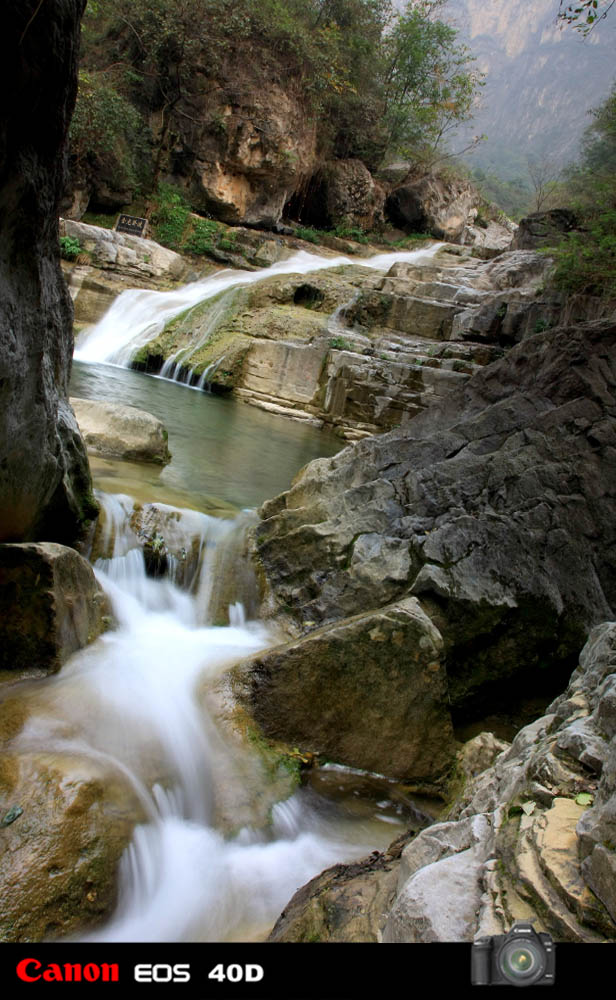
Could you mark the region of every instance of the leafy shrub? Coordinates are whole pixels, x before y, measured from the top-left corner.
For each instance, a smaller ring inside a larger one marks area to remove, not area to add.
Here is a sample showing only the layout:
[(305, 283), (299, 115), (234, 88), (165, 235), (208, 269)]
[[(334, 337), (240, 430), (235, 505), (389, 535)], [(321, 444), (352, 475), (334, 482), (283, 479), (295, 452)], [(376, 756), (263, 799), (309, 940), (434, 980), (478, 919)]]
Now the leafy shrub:
[(341, 238), (345, 238), (357, 242), (367, 244), (369, 241), (368, 237), (364, 231), (360, 227), (340, 224), (333, 229), (333, 235)]
[(552, 281), (565, 292), (600, 295), (611, 297), (616, 296), (616, 85), (604, 103), (593, 112), (594, 120), (585, 135), (581, 162), (568, 173), (568, 181), (572, 197), (572, 207), (580, 223), (578, 230), (567, 234), (551, 254), (554, 258), (555, 264)]
[(190, 209), (179, 190), (168, 184), (160, 183), (158, 188), (155, 206), (151, 219), (155, 238), (159, 243), (178, 252), (183, 247), (183, 236), (190, 213)]
[(114, 186), (119, 189), (126, 187), (135, 188), (144, 180), (147, 173), (146, 162), (149, 156), (149, 131), (142, 116), (130, 101), (117, 91), (102, 72), (80, 70), (78, 93), (69, 133), (72, 169), (78, 173), (91, 173), (112, 178)]
[(590, 220), (588, 227), (583, 231), (570, 233), (553, 252), (555, 259), (553, 279), (556, 286), (566, 292), (597, 295), (611, 297), (616, 295), (616, 210), (607, 207)]
[(186, 252), (197, 255), (206, 255), (214, 249), (220, 233), (220, 227), (215, 221), (206, 219), (201, 219), (194, 222), (191, 231), (181, 247)]
[(318, 244), (320, 241), (320, 233), (315, 229), (308, 227), (297, 226), (295, 229), (295, 235), (301, 239), (314, 244)]
[(341, 350), (352, 350), (352, 345), (347, 339), (337, 336), (330, 339), (329, 342), (330, 347)]
[(68, 236), (62, 236), (59, 241), (60, 243), (61, 257), (67, 260), (74, 261), (82, 251), (79, 239)]

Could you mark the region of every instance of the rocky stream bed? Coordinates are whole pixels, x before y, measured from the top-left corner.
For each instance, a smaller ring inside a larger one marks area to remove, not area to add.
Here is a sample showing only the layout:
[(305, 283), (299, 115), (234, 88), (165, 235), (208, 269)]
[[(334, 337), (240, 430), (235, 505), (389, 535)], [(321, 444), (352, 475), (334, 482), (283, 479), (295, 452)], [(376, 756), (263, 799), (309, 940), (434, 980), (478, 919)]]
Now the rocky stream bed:
[[(337, 434), (343, 450), (308, 464), (285, 489), (276, 484), (257, 513), (234, 518), (226, 501), (210, 512), (118, 494), (95, 496), (84, 442), (68, 400), (73, 316), (58, 253), (58, 212), (66, 181), (65, 143), (74, 102), (81, 2), (62, 0), (39, 8), (25, 31), (16, 5), (8, 5), (8, 36), (20, 39), (6, 62), (10, 80), (0, 127), (1, 338), (0, 593), (2, 620), (0, 711), (0, 936), (5, 942), (51, 939), (153, 940), (457, 941), (507, 929), (515, 918), (532, 918), (559, 941), (610, 941), (616, 937), (615, 508), (616, 325), (606, 302), (564, 299), (545, 290), (546, 257), (531, 248), (436, 246), (378, 261), (379, 248), (328, 247), (322, 252), (268, 235), (238, 232), (242, 260), (216, 261), (203, 274), (170, 252), (92, 233), (88, 261), (67, 269), (79, 324), (94, 323), (123, 287), (170, 297), (131, 359), (144, 372), (192, 385)], [(531, 695), (543, 705), (510, 743), (486, 731), (463, 743), (458, 737)], [(220, 281), (220, 263), (237, 268), (207, 300), (192, 295), (200, 281)], [(241, 217), (229, 222), (255, 221), (248, 189)], [(101, 447), (100, 427), (88, 431), (81, 415), (90, 448)], [(285, 184), (273, 197), (278, 215), (286, 198)]]

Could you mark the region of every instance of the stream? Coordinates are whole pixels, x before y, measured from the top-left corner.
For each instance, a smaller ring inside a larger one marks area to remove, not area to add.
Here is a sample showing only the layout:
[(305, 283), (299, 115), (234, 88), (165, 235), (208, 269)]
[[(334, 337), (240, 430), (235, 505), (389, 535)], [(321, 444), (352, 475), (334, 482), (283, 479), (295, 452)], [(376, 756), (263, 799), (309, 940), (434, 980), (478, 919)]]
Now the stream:
[[(175, 292), (125, 292), (79, 344), (71, 388), (72, 395), (131, 403), (158, 415), (168, 428), (172, 462), (163, 470), (117, 462), (92, 461), (93, 473), (104, 516), (95, 571), (112, 604), (118, 627), (70, 659), (59, 674), (24, 690), (30, 715), (21, 740), (25, 746), (100, 762), (129, 788), (138, 822), (120, 863), (118, 903), (109, 922), (86, 935), (89, 941), (232, 941), (264, 939), (295, 890), (330, 865), (385, 849), (406, 827), (408, 800), (394, 784), (333, 765), (318, 769), (316, 779), (279, 793), (247, 741), (240, 747), (210, 708), (220, 697), (220, 680), (230, 665), (279, 640), (270, 625), (248, 618), (242, 592), (241, 536), (255, 506), (287, 488), (300, 467), (317, 456), (333, 454), (343, 445), (338, 438), (243, 404), (125, 368), (131, 353), (176, 313), (234, 283), (254, 282), (277, 273), (306, 272), (351, 261), (303, 254), (258, 273), (227, 272)], [(192, 581), (147, 577), (143, 553), (129, 520), (135, 503), (155, 502), (179, 508), (175, 540), (197, 554)], [(395, 262), (429, 256), (433, 249), (351, 262), (385, 269)], [(222, 591), (228, 610), (228, 625), (216, 624)]]

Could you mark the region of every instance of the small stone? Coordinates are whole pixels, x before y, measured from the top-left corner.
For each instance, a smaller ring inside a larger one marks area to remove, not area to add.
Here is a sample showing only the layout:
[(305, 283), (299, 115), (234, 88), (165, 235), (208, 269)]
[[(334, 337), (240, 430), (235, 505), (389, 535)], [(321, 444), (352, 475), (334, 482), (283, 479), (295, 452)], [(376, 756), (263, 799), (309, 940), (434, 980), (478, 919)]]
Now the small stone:
[(0, 827), (3, 828), (7, 827), (17, 820), (23, 813), (23, 809), (19, 806), (12, 806), (7, 812), (0, 822)]

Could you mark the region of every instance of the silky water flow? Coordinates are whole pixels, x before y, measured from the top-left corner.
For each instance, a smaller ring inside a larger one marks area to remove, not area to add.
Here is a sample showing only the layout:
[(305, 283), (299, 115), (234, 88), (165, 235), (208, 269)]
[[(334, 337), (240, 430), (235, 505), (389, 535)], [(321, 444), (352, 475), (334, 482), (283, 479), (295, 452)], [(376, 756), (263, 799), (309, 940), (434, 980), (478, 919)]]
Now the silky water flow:
[[(233, 664), (278, 640), (265, 623), (248, 619), (240, 594), (231, 593), (227, 606), (228, 626), (212, 623), (222, 592), (229, 596), (229, 580), (242, 575), (229, 559), (220, 559), (225, 549), (238, 557), (237, 533), (245, 530), (247, 515), (225, 520), (192, 511), (179, 511), (177, 532), (185, 531), (184, 550), (198, 553), (192, 580), (184, 579), (171, 558), (164, 578), (147, 575), (143, 549), (130, 524), (135, 502), (130, 496), (99, 494), (103, 510), (95, 572), (112, 605), (117, 626), (70, 660), (58, 675), (44, 682), (44, 691), (21, 736), (22, 746), (50, 746), (56, 753), (81, 754), (105, 763), (132, 791), (140, 816), (120, 863), (117, 907), (108, 923), (87, 934), (89, 941), (219, 941), (263, 938), (296, 889), (334, 862), (354, 860), (390, 844), (403, 822), (384, 807), (372, 815), (342, 808), (303, 788), (272, 805), (266, 822), (245, 822), (235, 827), (217, 827), (216, 795), (234, 769), (234, 752), (204, 705), (203, 693)], [(174, 292), (124, 292), (97, 326), (85, 334), (75, 355), (84, 361), (128, 365), (131, 355), (177, 313), (226, 289), (252, 283), (276, 273), (304, 273), (349, 263), (383, 269), (396, 262), (428, 258), (438, 247), (423, 251), (382, 255), (367, 260), (327, 259), (304, 253), (256, 273), (225, 272)], [(218, 579), (226, 565), (226, 581)]]

